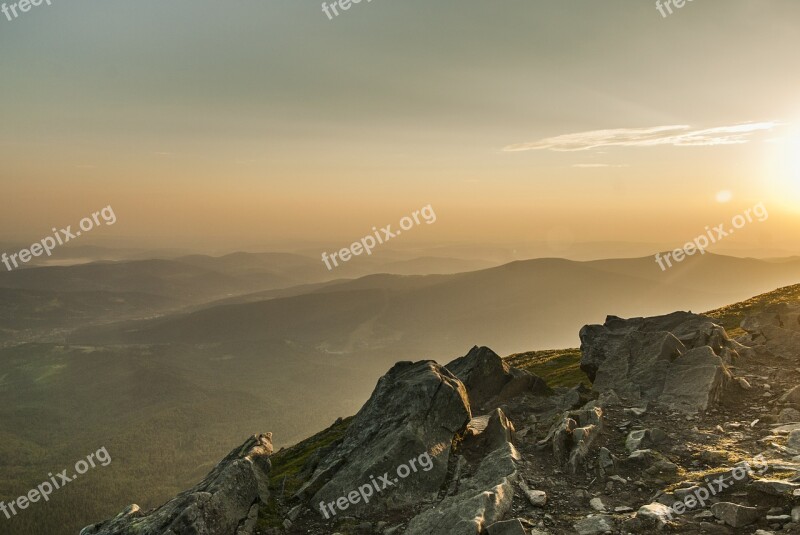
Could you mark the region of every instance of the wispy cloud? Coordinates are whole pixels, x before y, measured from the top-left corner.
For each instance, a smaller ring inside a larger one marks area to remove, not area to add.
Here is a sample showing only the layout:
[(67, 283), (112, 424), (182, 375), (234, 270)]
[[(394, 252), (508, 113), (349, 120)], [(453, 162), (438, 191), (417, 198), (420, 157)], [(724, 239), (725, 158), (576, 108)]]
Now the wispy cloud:
[(769, 121), (700, 129), (693, 129), (688, 125), (673, 125), (642, 128), (608, 129), (561, 135), (532, 142), (510, 145), (502, 149), (507, 152), (534, 150), (571, 151), (582, 151), (600, 147), (617, 146), (625, 146), (646, 147), (662, 145), (685, 146), (709, 146), (747, 143), (754, 132), (770, 130), (782, 123)]

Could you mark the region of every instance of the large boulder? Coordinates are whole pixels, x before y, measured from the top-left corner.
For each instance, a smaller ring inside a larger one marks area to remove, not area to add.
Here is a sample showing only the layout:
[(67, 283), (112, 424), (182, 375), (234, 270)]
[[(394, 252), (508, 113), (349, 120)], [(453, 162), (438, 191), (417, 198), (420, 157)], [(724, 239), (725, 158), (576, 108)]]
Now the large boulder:
[(487, 410), (520, 395), (527, 393), (541, 395), (551, 393), (544, 380), (526, 371), (511, 367), (499, 356), (489, 348), (475, 346), (466, 355), (447, 364), (446, 368), (456, 376), (466, 387), (473, 410)]
[(272, 452), (271, 433), (250, 437), (242, 446), (235, 449), (208, 474), (204, 480), (192, 489), (181, 494), (164, 505), (149, 512), (142, 512), (137, 505), (130, 506), (115, 518), (84, 528), (79, 535), (204, 535), (215, 534), (250, 535), (254, 534), (260, 505), (269, 502), (268, 477), (271, 467), (270, 456)]
[(309, 499), (311, 508), (325, 515), (353, 516), (367, 511), (371, 513), (402, 508), (433, 499), (445, 481), (454, 437), (464, 429), (471, 416), (466, 390), (461, 382), (445, 368), (432, 361), (398, 363), (380, 379), (371, 397), (354, 418), (341, 441), (312, 467), (310, 480), (299, 490), (300, 497)]
[(517, 463), (522, 459), (513, 444), (514, 427), (501, 410), (497, 409), (492, 414), (471, 419), (460, 447), (460, 469), (451, 484), (451, 494), (412, 519), (406, 531), (405, 535), (476, 535), (505, 518), (510, 513), (514, 494), (514, 482), (518, 480)]
[(577, 410), (564, 412), (551, 427), (546, 437), (536, 444), (541, 449), (548, 447), (552, 448), (554, 457), (561, 465), (566, 466), (570, 473), (575, 474), (584, 464), (592, 446), (603, 430), (603, 410), (599, 407), (590, 407)]
[(589, 325), (582, 328), (580, 334), (582, 355), (581, 368), (593, 380), (593, 389), (601, 393), (615, 391), (619, 396), (633, 401), (650, 400), (663, 403), (675, 409), (688, 412), (707, 409), (711, 405), (719, 402), (724, 392), (731, 383), (731, 375), (726, 364), (738, 359), (740, 345), (729, 338), (725, 330), (708, 317), (684, 312), (677, 312), (668, 315), (648, 318), (625, 319), (609, 316), (603, 325)]
[(762, 311), (750, 315), (742, 321), (741, 326), (748, 334), (747, 343), (754, 345), (756, 349), (775, 356), (793, 360), (797, 360), (800, 355), (800, 305), (784, 303), (777, 303), (767, 307)]

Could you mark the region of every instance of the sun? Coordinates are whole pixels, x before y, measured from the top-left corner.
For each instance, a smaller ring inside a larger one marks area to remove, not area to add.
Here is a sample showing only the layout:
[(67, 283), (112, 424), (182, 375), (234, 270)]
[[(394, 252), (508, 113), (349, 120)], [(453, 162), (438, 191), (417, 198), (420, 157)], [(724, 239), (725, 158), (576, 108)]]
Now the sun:
[(793, 211), (800, 212), (800, 120), (790, 125), (781, 137), (768, 140), (769, 146), (767, 153), (767, 166), (771, 196)]

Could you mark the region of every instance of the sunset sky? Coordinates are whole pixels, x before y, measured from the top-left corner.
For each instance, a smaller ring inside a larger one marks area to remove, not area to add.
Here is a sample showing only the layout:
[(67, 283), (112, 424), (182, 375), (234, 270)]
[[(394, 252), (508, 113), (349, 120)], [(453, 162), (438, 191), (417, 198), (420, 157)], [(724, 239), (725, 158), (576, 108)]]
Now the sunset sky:
[(0, 242), (33, 240), (111, 204), (119, 221), (91, 238), (99, 243), (212, 250), (288, 248), (314, 242), (349, 242), (430, 202), (438, 215), (437, 223), (406, 237), (410, 243), (473, 242), (509, 244), (545, 241), (555, 236), (577, 242), (618, 241), (680, 244), (762, 201), (771, 217), (730, 239), (744, 250), (779, 249), (800, 255), (800, 2), (793, 0), (707, 0), (691, 2), (664, 19), (649, 0), (527, 0), (487, 1), (375, 0), (358, 4), (330, 21), (317, 1), (291, 0), (89, 2), (84, 0), (51, 0), (11, 21), (0, 14)]

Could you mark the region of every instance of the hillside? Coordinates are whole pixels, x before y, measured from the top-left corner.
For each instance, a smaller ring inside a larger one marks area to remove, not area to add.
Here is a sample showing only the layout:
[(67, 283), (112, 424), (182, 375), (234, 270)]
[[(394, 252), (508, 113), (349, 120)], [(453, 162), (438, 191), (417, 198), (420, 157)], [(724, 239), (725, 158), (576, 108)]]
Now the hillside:
[[(144, 530), (184, 533), (226, 533), (234, 526), (245, 535), (400, 535), (461, 535), (466, 533), (528, 535), (628, 533), (724, 533), (729, 535), (795, 533), (800, 529), (800, 465), (797, 461), (800, 442), (800, 368), (796, 368), (800, 336), (798, 284), (710, 312), (732, 322), (735, 315), (746, 319), (749, 333), (735, 340), (708, 316), (682, 312), (647, 318), (615, 319), (581, 329), (582, 350), (543, 351), (512, 355), (503, 360), (487, 347), (477, 347), (446, 365), (425, 361), (396, 363), (378, 382), (370, 398), (358, 413), (291, 447), (273, 451), (271, 433), (255, 435), (221, 461), (200, 484), (163, 505), (147, 511), (132, 507), (116, 517), (87, 526), (81, 535), (133, 535)], [(204, 504), (209, 490), (220, 514), (191, 514)], [(533, 374), (508, 364), (516, 364), (541, 373)], [(581, 378), (578, 365), (592, 376)], [(234, 486), (225, 485), (236, 474)]]

